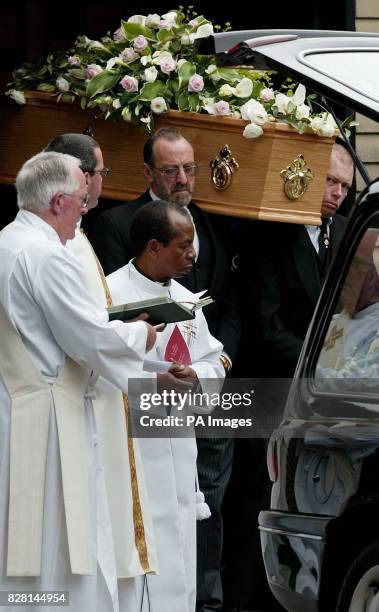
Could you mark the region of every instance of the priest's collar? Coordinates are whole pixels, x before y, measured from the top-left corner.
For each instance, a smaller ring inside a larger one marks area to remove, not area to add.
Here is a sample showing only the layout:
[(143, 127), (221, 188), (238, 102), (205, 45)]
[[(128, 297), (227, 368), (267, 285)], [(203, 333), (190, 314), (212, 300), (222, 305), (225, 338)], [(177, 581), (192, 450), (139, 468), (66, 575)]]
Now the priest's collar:
[(151, 282), (161, 286), (164, 287), (170, 287), (171, 285), (171, 278), (166, 281), (161, 282), (154, 279), (153, 279), (143, 272), (138, 266), (136, 260), (136, 258), (135, 258), (131, 260), (131, 263), (137, 272), (142, 276), (147, 279)]

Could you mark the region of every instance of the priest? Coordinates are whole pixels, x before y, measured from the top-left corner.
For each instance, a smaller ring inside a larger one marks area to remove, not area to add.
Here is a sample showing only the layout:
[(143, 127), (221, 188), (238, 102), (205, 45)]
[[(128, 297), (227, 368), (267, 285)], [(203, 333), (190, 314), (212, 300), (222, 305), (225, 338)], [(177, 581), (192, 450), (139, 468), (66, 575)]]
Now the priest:
[(117, 581), (118, 573), (113, 542), (119, 535), (112, 533), (108, 499), (98, 449), (98, 441), (89, 386), (92, 372), (96, 372), (127, 393), (128, 378), (140, 375), (145, 352), (153, 347), (156, 337), (155, 330), (144, 321), (128, 324), (109, 322), (106, 310), (98, 305), (88, 291), (80, 263), (63, 245), (74, 236), (76, 226), (88, 203), (86, 179), (76, 158), (58, 153), (40, 153), (26, 162), (18, 174), (16, 182), (19, 212), (15, 220), (0, 233), (0, 325), (2, 340), (0, 347), (0, 584), (1, 591), (68, 591), (70, 612), (94, 611), (115, 612), (119, 610)]
[[(159, 575), (147, 575), (145, 579), (152, 609), (176, 612), (194, 612), (196, 597), (196, 442), (194, 437), (178, 437), (178, 432), (173, 431), (171, 436), (163, 438), (140, 438), (142, 459), (145, 469), (147, 489), (150, 500), (157, 543), (159, 566)], [(106, 277), (114, 305), (159, 297), (170, 297), (176, 301), (193, 303), (198, 297), (174, 280), (190, 272), (195, 258), (193, 224), (187, 210), (182, 206), (164, 201), (155, 201), (144, 205), (137, 211), (132, 221), (130, 235), (136, 257), (125, 266)], [(214, 392), (216, 384), (219, 391), (225, 374), (220, 359), (223, 347), (209, 332), (203, 313), (198, 309), (195, 319), (174, 324), (168, 324), (165, 330), (159, 334), (156, 345), (146, 354), (146, 367), (158, 362), (168, 370), (156, 373), (158, 390), (173, 388), (185, 391), (200, 384), (204, 393)], [(143, 612), (149, 610), (147, 602)]]

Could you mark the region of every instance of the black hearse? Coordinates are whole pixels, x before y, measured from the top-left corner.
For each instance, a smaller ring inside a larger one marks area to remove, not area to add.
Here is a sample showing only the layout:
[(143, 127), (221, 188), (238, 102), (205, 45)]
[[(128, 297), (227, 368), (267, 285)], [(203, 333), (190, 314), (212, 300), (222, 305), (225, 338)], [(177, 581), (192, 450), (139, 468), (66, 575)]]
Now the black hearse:
[[(273, 483), (270, 510), (261, 512), (259, 520), (264, 561), (271, 590), (282, 605), (292, 612), (379, 612), (379, 179), (368, 175), (358, 159), (358, 167), (367, 185), (349, 217), (346, 233), (325, 284), (305, 342), (288, 399), (283, 421), (271, 438), (268, 451), (268, 465)], [(215, 35), (213, 45), (222, 63), (236, 62), (253, 64), (256, 68), (273, 69), (293, 77), (324, 98), (325, 105), (332, 100), (375, 121), (379, 119), (379, 35), (348, 32), (249, 31)]]

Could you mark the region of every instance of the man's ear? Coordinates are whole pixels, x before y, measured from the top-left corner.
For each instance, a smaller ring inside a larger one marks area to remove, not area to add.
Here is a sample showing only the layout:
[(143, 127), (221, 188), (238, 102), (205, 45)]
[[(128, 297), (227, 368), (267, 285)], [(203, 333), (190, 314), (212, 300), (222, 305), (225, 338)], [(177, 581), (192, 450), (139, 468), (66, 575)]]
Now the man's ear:
[(162, 247), (162, 244), (156, 239), (151, 239), (147, 244), (145, 250), (145, 252), (155, 259), (157, 258)]
[(59, 216), (61, 214), (63, 201), (63, 195), (62, 193), (58, 193), (53, 196), (53, 197), (50, 203), (50, 209), (55, 216)]
[(89, 187), (92, 179), (92, 176), (90, 172), (87, 171), (83, 172), (83, 173), (85, 177), (87, 187)]
[(145, 163), (143, 163), (143, 168), (142, 166), (143, 173), (145, 177), (149, 183), (152, 183), (154, 179), (152, 174), (151, 169), (149, 165)]

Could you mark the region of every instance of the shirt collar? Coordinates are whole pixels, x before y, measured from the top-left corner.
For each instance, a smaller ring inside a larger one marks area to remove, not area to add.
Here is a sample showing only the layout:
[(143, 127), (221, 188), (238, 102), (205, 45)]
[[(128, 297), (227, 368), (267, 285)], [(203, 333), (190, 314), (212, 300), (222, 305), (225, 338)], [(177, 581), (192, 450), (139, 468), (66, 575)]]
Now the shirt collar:
[(137, 279), (138, 283), (144, 287), (147, 291), (163, 295), (166, 295), (170, 289), (171, 285), (171, 279), (164, 283), (157, 281), (155, 281), (149, 278), (138, 270), (135, 265), (135, 257), (129, 264), (129, 269), (131, 274)]
[(61, 242), (58, 234), (55, 229), (44, 220), (36, 214), (28, 210), (22, 209), (17, 214), (16, 220), (20, 222), (24, 225), (38, 229), (48, 238), (57, 242)]

